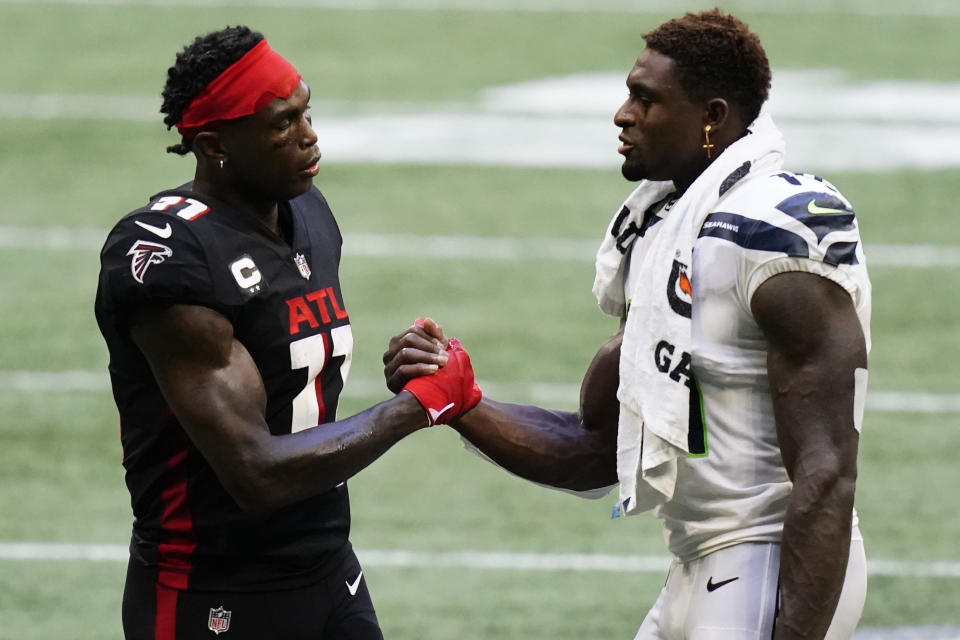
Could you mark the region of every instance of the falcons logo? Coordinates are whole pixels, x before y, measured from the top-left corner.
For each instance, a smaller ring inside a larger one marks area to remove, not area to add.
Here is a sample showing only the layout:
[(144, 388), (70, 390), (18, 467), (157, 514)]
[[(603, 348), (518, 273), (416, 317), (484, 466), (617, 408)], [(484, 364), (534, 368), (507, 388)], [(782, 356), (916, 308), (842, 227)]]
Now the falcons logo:
[(161, 263), (168, 257), (172, 256), (172, 250), (167, 246), (150, 241), (138, 240), (130, 249), (126, 254), (132, 256), (131, 265), (131, 269), (134, 279), (139, 283), (143, 284), (143, 278), (148, 267), (152, 264), (157, 264)]

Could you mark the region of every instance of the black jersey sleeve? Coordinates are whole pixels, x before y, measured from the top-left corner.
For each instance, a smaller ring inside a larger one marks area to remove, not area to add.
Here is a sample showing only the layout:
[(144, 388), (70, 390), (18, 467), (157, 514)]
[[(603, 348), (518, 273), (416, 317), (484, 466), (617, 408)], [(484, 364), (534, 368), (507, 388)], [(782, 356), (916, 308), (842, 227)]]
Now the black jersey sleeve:
[(161, 306), (178, 303), (207, 306), (229, 317), (233, 310), (219, 298), (211, 275), (206, 252), (201, 242), (183, 221), (164, 213), (147, 211), (130, 214), (119, 222), (110, 233), (101, 254), (100, 292), (120, 322), (126, 319), (132, 311), (145, 304)]

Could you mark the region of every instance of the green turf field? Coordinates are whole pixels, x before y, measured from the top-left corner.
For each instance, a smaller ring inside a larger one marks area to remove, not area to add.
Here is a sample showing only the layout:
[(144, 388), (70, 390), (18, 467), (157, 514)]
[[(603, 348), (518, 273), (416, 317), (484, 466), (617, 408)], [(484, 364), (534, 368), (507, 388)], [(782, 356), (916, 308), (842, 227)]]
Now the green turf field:
[[(303, 71), (317, 99), (339, 114), (353, 106), (395, 100), (405, 108), (468, 101), (489, 86), (581, 72), (628, 70), (643, 43), (639, 35), (672, 13), (346, 10), (252, 6), (255, 1), (202, 8), (158, 3), (31, 3), (0, 0), (0, 28), (7, 63), (0, 65), (0, 255), (0, 331), (0, 614), (0, 640), (121, 637), (119, 615), (124, 566), (120, 561), (13, 559), (2, 550), (13, 543), (126, 544), (131, 517), (121, 470), (117, 420), (110, 393), (93, 374), (105, 371), (106, 354), (92, 314), (98, 255), (88, 244), (58, 249), (8, 239), (10, 230), (31, 229), (39, 239), (55, 226), (98, 232), (155, 191), (189, 179), (192, 162), (162, 152), (174, 139), (157, 121), (8, 110), (22, 96), (59, 96), (68, 107), (96, 95), (155, 99), (176, 50), (194, 35), (229, 24), (250, 23)], [(357, 342), (343, 416), (388, 395), (376, 390), (385, 341), (420, 314), (436, 317), (469, 347), (479, 377), (521, 399), (533, 383), (576, 384), (594, 351), (616, 323), (598, 311), (590, 293), (594, 270), (588, 260), (370, 257), (351, 255), (350, 238), (372, 233), (527, 238), (597, 239), (629, 188), (616, 171), (435, 164), (326, 162), (316, 182), (329, 198), (347, 240), (341, 278)], [(609, 520), (612, 499), (585, 501), (523, 483), (467, 454), (453, 433), (439, 428), (411, 436), (351, 482), (355, 546), (362, 551), (665, 554), (658, 524), (649, 517)], [(960, 624), (960, 497), (957, 493), (958, 418), (955, 399), (952, 410), (931, 411), (905, 404), (897, 411), (868, 411), (863, 434), (857, 500), (869, 558), (894, 564), (872, 576), (861, 628)], [(364, 568), (386, 636), (393, 639), (631, 638), (664, 579), (661, 573), (408, 566), (373, 562)], [(772, 11), (742, 14), (762, 37), (775, 69), (841, 68), (862, 81), (887, 79), (955, 83), (960, 79), (960, 12), (923, 15), (935, 2), (915, 2), (916, 15), (885, 16), (850, 10), (865, 3), (837, 0), (838, 13)], [(932, 394), (954, 400), (960, 389), (955, 363), (960, 361), (960, 269), (957, 264), (904, 268), (880, 264), (870, 268), (874, 289), (870, 391)], [(842, 170), (827, 175), (856, 205), (869, 259), (871, 244), (960, 246), (960, 230), (952, 223), (960, 168), (905, 168), (883, 173)], [(576, 392), (556, 406), (575, 407)]]

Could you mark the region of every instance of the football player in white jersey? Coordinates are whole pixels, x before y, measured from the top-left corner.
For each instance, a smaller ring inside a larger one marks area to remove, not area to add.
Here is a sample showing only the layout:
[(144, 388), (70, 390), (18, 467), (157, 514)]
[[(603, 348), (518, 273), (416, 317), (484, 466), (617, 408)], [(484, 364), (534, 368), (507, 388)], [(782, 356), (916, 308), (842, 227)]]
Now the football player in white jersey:
[[(866, 590), (865, 557), (853, 506), (869, 344), (870, 287), (856, 219), (850, 204), (828, 181), (783, 169), (784, 142), (771, 118), (761, 112), (772, 77), (759, 39), (739, 19), (715, 10), (672, 19), (643, 36), (647, 45), (627, 77), (628, 97), (613, 118), (620, 132), (623, 176), (639, 185), (615, 215), (598, 254), (596, 293), (601, 309), (621, 318), (621, 329), (600, 350), (584, 375), (579, 413), (500, 403), (487, 398), (452, 424), (471, 445), (495, 463), (531, 481), (571, 491), (605, 494), (604, 488), (619, 483), (618, 511), (627, 515), (649, 510), (662, 519), (673, 560), (663, 591), (642, 622), (636, 640), (850, 638), (861, 614)], [(384, 358), (388, 387), (401, 390), (409, 366), (443, 334), (416, 326), (394, 338)]]

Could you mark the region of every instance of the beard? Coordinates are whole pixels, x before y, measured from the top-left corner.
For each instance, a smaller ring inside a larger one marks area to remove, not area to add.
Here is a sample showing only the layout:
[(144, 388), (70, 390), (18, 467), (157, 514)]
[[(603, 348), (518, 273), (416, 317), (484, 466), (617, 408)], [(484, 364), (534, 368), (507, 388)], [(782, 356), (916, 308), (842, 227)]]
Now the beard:
[(641, 163), (627, 156), (624, 161), (621, 167), (621, 172), (624, 178), (629, 181), (639, 181), (645, 179), (647, 176), (647, 170)]

